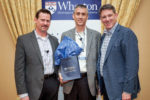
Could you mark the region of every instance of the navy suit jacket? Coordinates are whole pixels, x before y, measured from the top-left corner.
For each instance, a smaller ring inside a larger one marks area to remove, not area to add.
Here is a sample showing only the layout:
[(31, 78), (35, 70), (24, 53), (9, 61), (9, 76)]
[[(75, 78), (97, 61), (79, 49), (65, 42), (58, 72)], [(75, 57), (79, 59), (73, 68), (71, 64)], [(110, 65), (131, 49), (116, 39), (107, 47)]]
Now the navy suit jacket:
[[(133, 31), (128, 28), (122, 26), (118, 24), (118, 25), (112, 36), (107, 49), (104, 62), (103, 71), (103, 77), (106, 89), (109, 99), (110, 100), (122, 100), (122, 93), (125, 92), (132, 94), (132, 98), (135, 98), (140, 90), (140, 86), (138, 76), (139, 63), (139, 59), (138, 42), (136, 37)], [(103, 93), (103, 88), (102, 90), (103, 85), (101, 79), (100, 68), (100, 64), (101, 52), (99, 51), (100, 52), (99, 54), (97, 66), (97, 72), (101, 93)], [(103, 42), (103, 40), (105, 36), (105, 34), (104, 33), (101, 39), (101, 43), (100, 46)], [(98, 50), (101, 50), (101, 46), (100, 49)]]

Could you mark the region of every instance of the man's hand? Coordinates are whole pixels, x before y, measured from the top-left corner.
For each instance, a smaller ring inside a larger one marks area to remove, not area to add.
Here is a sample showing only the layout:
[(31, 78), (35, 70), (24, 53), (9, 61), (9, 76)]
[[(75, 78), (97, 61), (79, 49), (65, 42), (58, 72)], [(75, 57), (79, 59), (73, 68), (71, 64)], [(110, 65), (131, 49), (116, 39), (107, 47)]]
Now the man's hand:
[(97, 98), (102, 95), (101, 94), (99, 87), (97, 90), (96, 98)]
[(97, 94), (100, 95), (101, 95), (101, 92), (99, 88), (97, 90)]
[(29, 96), (27, 96), (20, 99), (21, 100), (29, 100)]
[(59, 80), (61, 85), (63, 85), (63, 79), (60, 73), (59, 76)]
[(131, 94), (124, 92), (122, 94), (122, 100), (131, 100)]
[(63, 80), (63, 79), (60, 73), (59, 75), (59, 80), (61, 85), (62, 85), (70, 81), (72, 80), (64, 81)]

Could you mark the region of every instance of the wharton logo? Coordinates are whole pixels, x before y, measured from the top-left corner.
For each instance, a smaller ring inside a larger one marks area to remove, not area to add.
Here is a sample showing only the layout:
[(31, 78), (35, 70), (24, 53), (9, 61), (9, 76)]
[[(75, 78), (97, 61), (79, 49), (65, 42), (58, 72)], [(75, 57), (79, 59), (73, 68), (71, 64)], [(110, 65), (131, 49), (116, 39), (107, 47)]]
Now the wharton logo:
[(45, 2), (45, 8), (49, 10), (51, 13), (52, 14), (54, 14), (55, 13), (57, 9), (57, 5), (56, 2)]
[(76, 6), (76, 5), (81, 4), (86, 5), (88, 10), (88, 19), (93, 20), (98, 19), (99, 21), (99, 15), (98, 11), (101, 5), (101, 0), (52, 0), (54, 1), (48, 0), (42, 0), (42, 8), (45, 8), (49, 10), (52, 14), (52, 20), (72, 20), (72, 15), (74, 10)]

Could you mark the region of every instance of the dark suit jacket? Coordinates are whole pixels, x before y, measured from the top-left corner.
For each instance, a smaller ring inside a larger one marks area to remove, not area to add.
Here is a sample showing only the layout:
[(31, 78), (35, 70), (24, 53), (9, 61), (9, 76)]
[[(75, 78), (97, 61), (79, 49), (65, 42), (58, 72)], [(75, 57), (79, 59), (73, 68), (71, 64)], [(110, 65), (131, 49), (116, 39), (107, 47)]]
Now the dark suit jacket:
[[(96, 95), (96, 76), (95, 78), (96, 74), (96, 64), (98, 57), (98, 48), (100, 40), (100, 33), (94, 30), (92, 30), (88, 28), (87, 29), (87, 39), (86, 54), (87, 59), (86, 62), (87, 71), (88, 83), (91, 94), (94, 96)], [(64, 93), (68, 94), (70, 93), (73, 86), (74, 81), (71, 81), (63, 85), (63, 89)], [(72, 29), (63, 33), (62, 36), (62, 40), (64, 36), (67, 36), (73, 39), (74, 41), (75, 39), (75, 28)]]
[[(138, 42), (136, 37), (132, 30), (131, 30), (120, 25), (118, 25), (114, 33), (113, 34), (109, 43), (105, 57), (103, 69), (103, 77), (105, 84), (109, 100), (121, 100), (123, 91), (132, 94), (132, 98), (135, 98), (140, 89), (139, 81), (138, 76), (139, 63), (139, 59)], [(102, 87), (103, 85), (101, 81), (100, 68), (100, 62), (101, 54), (99, 53), (98, 61), (97, 66), (97, 71), (99, 83), (101, 90), (102, 94), (103, 92)], [(101, 45), (105, 36), (105, 35), (104, 33), (101, 40)], [(101, 49), (102, 48), (98, 49), (101, 50)]]
[[(16, 47), (15, 64), (15, 76), (17, 91), (18, 94), (28, 93), (30, 98), (30, 100), (38, 100), (39, 96), (40, 96), (43, 85), (44, 77), (44, 70), (42, 58), (38, 43), (35, 35), (34, 31), (32, 32), (22, 36), (18, 37)], [(50, 35), (49, 34), (49, 39), (51, 44), (53, 53), (54, 53), (56, 48), (57, 48), (58, 44), (58, 42), (56, 38)], [(58, 68), (56, 67), (54, 67), (54, 73), (58, 74), (57, 73), (58, 71)], [(54, 59), (53, 60), (54, 62)]]

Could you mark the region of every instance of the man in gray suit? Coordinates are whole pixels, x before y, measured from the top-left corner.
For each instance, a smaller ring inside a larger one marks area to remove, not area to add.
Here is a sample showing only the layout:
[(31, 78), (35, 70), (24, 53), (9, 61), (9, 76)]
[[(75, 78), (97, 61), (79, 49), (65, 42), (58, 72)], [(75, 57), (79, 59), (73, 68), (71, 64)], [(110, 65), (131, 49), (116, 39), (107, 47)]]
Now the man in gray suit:
[(65, 100), (96, 100), (96, 63), (98, 56), (98, 49), (100, 37), (100, 33), (96, 31), (90, 29), (86, 27), (86, 22), (88, 18), (88, 11), (85, 5), (77, 5), (75, 9), (73, 14), (73, 18), (75, 22), (76, 27), (70, 30), (63, 33), (62, 36), (62, 40), (64, 36), (67, 36), (71, 38), (76, 41), (76, 42), (83, 50), (78, 57), (79, 64), (80, 66), (80, 70), (82, 78), (73, 80), (65, 83), (63, 84), (62, 78), (60, 74), (60, 81), (63, 85), (64, 97)]
[(36, 14), (35, 19), (36, 28), (30, 33), (18, 37), (16, 46), (15, 65), (15, 78), (17, 90), (17, 94), (19, 95), (21, 100), (57, 100), (58, 95), (59, 81), (57, 77), (58, 75), (58, 68), (54, 66), (54, 57), (53, 55), (58, 45), (58, 42), (56, 38), (48, 34), (47, 31), (50, 25), (51, 15), (51, 14), (48, 10), (44, 9), (40, 9)]
[(117, 14), (114, 7), (110, 4), (106, 4), (101, 7), (100, 12), (100, 16), (101, 20), (105, 27), (104, 33), (101, 39), (101, 44), (100, 51), (98, 59), (97, 70), (98, 78), (100, 86), (100, 92), (103, 94), (104, 100), (131, 100), (137, 96), (137, 94), (140, 90), (139, 80), (138, 78), (139, 60), (138, 41), (135, 34), (134, 33), (131, 29), (121, 26), (117, 21)]

